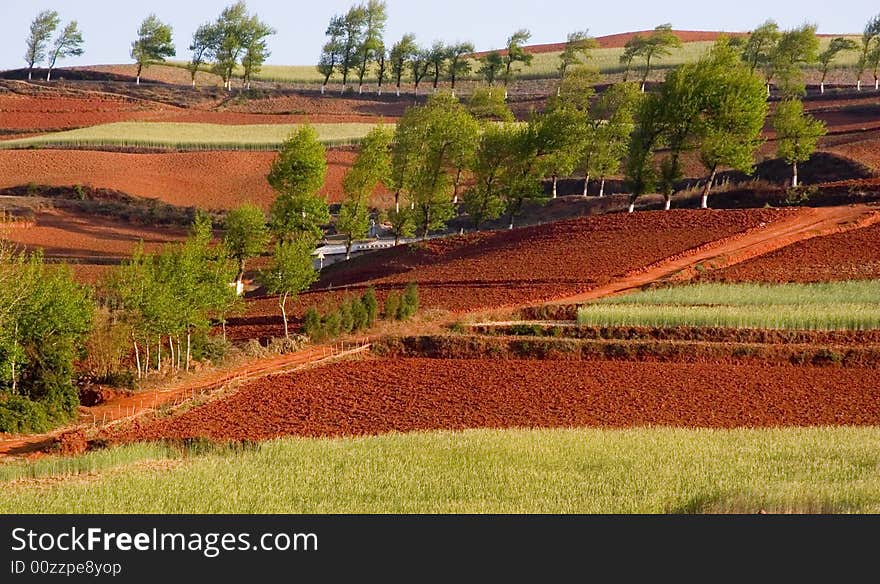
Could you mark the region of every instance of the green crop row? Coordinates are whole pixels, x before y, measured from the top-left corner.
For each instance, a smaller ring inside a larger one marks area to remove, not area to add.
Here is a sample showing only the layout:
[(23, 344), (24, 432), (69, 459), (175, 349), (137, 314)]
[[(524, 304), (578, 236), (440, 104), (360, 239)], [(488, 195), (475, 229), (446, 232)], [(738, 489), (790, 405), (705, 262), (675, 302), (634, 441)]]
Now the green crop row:
[[(219, 450), (196, 455), (179, 452), (171, 463), (160, 450), (156, 461), (127, 462), (106, 472), (92, 472), (87, 480), (21, 481), (2, 485), (0, 513), (676, 513), (703, 512), (880, 512), (880, 428), (838, 428), (706, 430), (663, 428), (628, 429), (488, 430), (402, 434), (343, 439), (284, 439), (243, 448)], [(107, 454), (87, 453), (85, 461)], [(89, 462), (79, 464), (88, 473)]]

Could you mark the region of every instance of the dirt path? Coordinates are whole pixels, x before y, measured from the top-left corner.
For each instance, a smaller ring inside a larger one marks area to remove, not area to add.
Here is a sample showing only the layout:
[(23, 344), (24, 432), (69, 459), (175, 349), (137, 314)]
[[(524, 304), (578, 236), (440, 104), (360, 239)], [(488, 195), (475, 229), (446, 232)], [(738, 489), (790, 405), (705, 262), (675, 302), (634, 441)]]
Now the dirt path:
[(577, 304), (634, 290), (654, 282), (688, 280), (698, 274), (697, 266), (701, 264), (711, 264), (716, 267), (733, 265), (776, 250), (800, 241), (868, 226), (880, 222), (880, 208), (863, 205), (854, 205), (842, 207), (805, 208), (790, 219), (776, 222), (727, 239), (710, 243), (675, 257), (663, 260), (613, 282), (576, 295), (556, 299), (548, 304)]
[(45, 450), (62, 434), (77, 430), (108, 426), (164, 406), (177, 404), (234, 383), (249, 381), (276, 374), (283, 373), (362, 351), (369, 347), (369, 339), (310, 347), (297, 352), (251, 362), (229, 369), (209, 373), (197, 379), (187, 379), (159, 390), (139, 392), (128, 396), (123, 396), (93, 407), (81, 407), (78, 423), (41, 434), (8, 437), (0, 440), (0, 458), (20, 456)]

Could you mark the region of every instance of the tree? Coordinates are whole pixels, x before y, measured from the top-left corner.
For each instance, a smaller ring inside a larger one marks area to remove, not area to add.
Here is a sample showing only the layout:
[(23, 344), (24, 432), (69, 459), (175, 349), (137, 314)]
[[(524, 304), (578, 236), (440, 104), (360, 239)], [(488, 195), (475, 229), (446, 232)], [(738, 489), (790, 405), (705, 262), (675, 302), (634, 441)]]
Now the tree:
[(493, 86), (496, 79), (503, 69), (504, 67), (504, 59), (499, 51), (494, 51), (485, 55), (479, 59), (480, 65), (479, 73), (486, 81), (489, 86)]
[(860, 55), (857, 64), (857, 89), (861, 92), (861, 80), (865, 70), (868, 65), (873, 48), (876, 44), (880, 43), (880, 15), (876, 15), (866, 25), (861, 38)]
[(542, 133), (548, 135), (543, 141), (554, 144), (545, 155), (542, 162), (541, 169), (542, 173), (551, 177), (551, 188), (552, 198), (557, 198), (557, 185), (559, 176), (568, 176), (574, 171), (582, 151), (588, 122), (588, 111), (567, 105), (561, 105), (548, 110), (540, 117)]
[(454, 213), (453, 202), (456, 182), (452, 176), (457, 177), (470, 153), (474, 152), (479, 132), (479, 125), (461, 104), (449, 94), (440, 93), (431, 97), (425, 106), (409, 108), (400, 121), (395, 134), (395, 151), (392, 164), (392, 183), (406, 193), (411, 204), (411, 211), (423, 236), (427, 237), (431, 230), (443, 228)]
[(707, 58), (700, 62), (698, 69), (705, 81), (700, 84), (705, 90), (702, 118), (700, 126), (700, 159), (709, 172), (702, 194), (701, 208), (707, 208), (709, 195), (719, 167), (727, 167), (749, 174), (753, 171), (755, 154), (763, 142), (762, 133), (768, 109), (762, 81), (744, 64), (737, 60), (734, 49), (724, 37), (716, 42)]
[(364, 40), (365, 28), (368, 16), (364, 6), (358, 5), (350, 8), (341, 21), (342, 26), (341, 49), (339, 62), (337, 66), (342, 76), (343, 92), (347, 84), (349, 74), (358, 67)]
[(46, 10), (39, 13), (32, 22), (30, 26), (30, 33), (27, 40), (27, 47), (25, 56), (25, 60), (28, 66), (28, 80), (32, 80), (32, 73), (34, 66), (46, 58), (46, 51), (52, 36), (60, 23), (60, 19), (58, 13), (53, 10)]
[(414, 88), (417, 94), (420, 82), (427, 74), (431, 63), (429, 57), (429, 51), (418, 49), (412, 56), (410, 60), (410, 66), (414, 84)]
[(196, 87), (196, 78), (197, 74), (215, 46), (216, 47), (219, 30), (214, 24), (208, 23), (200, 25), (194, 33), (192, 42), (188, 49), (192, 52), (191, 61), (186, 65), (191, 75), (192, 86)]
[(251, 203), (247, 203), (228, 212), (226, 217), (225, 224), (224, 244), (232, 258), (236, 260), (238, 267), (236, 279), (236, 289), (240, 295), (242, 289), (242, 281), (245, 271), (245, 264), (248, 259), (256, 256), (263, 252), (268, 242), (268, 232), (265, 215), (262, 209)]
[(267, 180), (272, 187), (278, 194), (270, 209), (270, 229), (277, 238), (283, 241), (302, 235), (307, 235), (314, 240), (320, 238), (323, 233), (322, 226), (329, 222), (329, 210), (325, 199), (317, 194), (324, 184), (326, 172), (326, 153), (315, 129), (305, 124), (284, 142), (278, 155), (271, 165)]
[(510, 122), (514, 121), (514, 116), (507, 104), (504, 98), (503, 91), (497, 90), (493, 91), (490, 87), (476, 87), (466, 104), (466, 107), (471, 115), (478, 120)]
[(503, 190), (505, 185), (504, 174), (508, 169), (510, 159), (514, 154), (515, 142), (518, 132), (516, 124), (505, 123), (503, 124), (488, 124), (483, 130), (471, 167), (474, 183), (464, 194), (463, 203), (464, 209), (473, 222), (474, 228), (478, 230), (484, 222), (498, 218), (504, 210)]
[(820, 91), (823, 95), (825, 91), (825, 82), (829, 67), (838, 54), (842, 52), (858, 50), (859, 46), (854, 40), (843, 37), (834, 37), (831, 41), (827, 49), (818, 55), (818, 61), (821, 66), (822, 74), (820, 82)]
[(819, 140), (826, 132), (825, 124), (804, 112), (802, 101), (795, 99), (789, 99), (778, 104), (773, 120), (773, 126), (777, 135), (777, 155), (791, 165), (793, 173), (791, 187), (798, 188), (798, 163), (808, 161), (815, 150)]
[(645, 62), (645, 68), (642, 79), (641, 86), (643, 92), (651, 69), (652, 59), (670, 55), (673, 48), (680, 48), (682, 44), (681, 40), (673, 33), (671, 24), (667, 23), (656, 27), (651, 35), (643, 39), (637, 47), (635, 54), (643, 58)]
[(164, 62), (166, 58), (176, 55), (176, 50), (172, 41), (172, 27), (161, 22), (155, 14), (150, 14), (141, 24), (137, 33), (137, 39), (132, 43), (131, 56), (137, 64), (136, 83), (139, 84), (142, 70), (152, 64)]
[(447, 52), (447, 57), (449, 62), (448, 71), (452, 90), (454, 93), (457, 79), (466, 76), (471, 72), (472, 66), (469, 57), (473, 53), (475, 49), (473, 44), (468, 42), (461, 42), (449, 46)]
[(664, 112), (664, 105), (658, 93), (649, 93), (640, 101), (636, 116), (636, 124), (631, 134), (626, 157), (624, 161), (624, 169), (627, 185), (630, 191), (629, 202), (629, 213), (634, 212), (635, 204), (638, 197), (653, 190), (657, 180), (657, 174), (653, 158), (655, 149), (661, 141), (663, 130), (662, 120)]
[(46, 81), (51, 80), (51, 72), (59, 58), (66, 58), (72, 56), (81, 56), (84, 52), (83, 46), (84, 41), (76, 21), (70, 21), (64, 28), (59, 36), (55, 39), (49, 62)]
[(346, 235), (346, 260), (350, 259), (353, 240), (365, 238), (369, 231), (370, 210), (369, 205), (371, 195), (379, 184), (387, 181), (391, 171), (390, 147), (395, 134), (390, 130), (380, 126), (373, 129), (363, 140), (357, 158), (343, 180), (343, 189), (345, 196), (341, 206), (336, 226), (337, 232)]
[(768, 85), (775, 74), (780, 80), (780, 85), (784, 97), (791, 97), (805, 94), (805, 87), (803, 79), (802, 65), (815, 63), (818, 58), (819, 42), (816, 33), (817, 26), (809, 23), (797, 28), (783, 32), (772, 54), (767, 81)]
[(374, 57), (376, 66), (377, 84), (377, 94), (381, 96), (383, 84), (388, 75), (389, 61), (389, 53), (383, 42), (377, 49), (374, 54)]
[(599, 44), (595, 39), (589, 36), (587, 30), (575, 32), (569, 34), (564, 48), (560, 55), (560, 61), (559, 70), (561, 79), (565, 79), (566, 74), (570, 68), (579, 65), (584, 65), (591, 57), (589, 52), (593, 49), (598, 48)]
[(504, 78), (505, 87), (512, 81), (514, 72), (513, 65), (517, 63), (521, 63), (525, 66), (530, 66), (533, 60), (533, 55), (525, 51), (524, 46), (531, 38), (531, 33), (525, 29), (521, 29), (512, 34), (508, 39), (506, 46), (507, 52), (503, 59), (505, 69)]
[(448, 57), (448, 49), (442, 41), (435, 41), (428, 53), (428, 60), (433, 71), (433, 88), (436, 92), (438, 86), (439, 80), (445, 69), (446, 62)]
[(747, 40), (743, 46), (741, 58), (748, 66), (750, 71), (753, 72), (759, 69), (764, 69), (771, 65), (774, 54), (781, 35), (778, 25), (774, 20), (768, 20), (751, 32)]
[(580, 166), (585, 175), (583, 195), (587, 197), (590, 177), (596, 176), (600, 179), (599, 197), (604, 196), (606, 177), (617, 173), (626, 154), (627, 147), (634, 124), (634, 117), (639, 99), (639, 88), (633, 83), (620, 83), (610, 87), (601, 95), (592, 111), (584, 140), (584, 150), (581, 156)]
[(626, 43), (619, 59), (620, 64), (624, 66), (623, 83), (627, 82), (629, 73), (632, 67), (632, 63), (639, 54), (645, 42), (645, 38), (638, 34), (634, 34)]
[(244, 54), (241, 59), (241, 64), (243, 72), (243, 82), (246, 88), (250, 89), (252, 77), (259, 72), (270, 54), (267, 38), (275, 33), (275, 30), (259, 20), (255, 15), (246, 20), (242, 34), (242, 44), (244, 48)]
[(344, 17), (337, 15), (332, 17), (325, 34), (329, 39), (322, 49), (322, 53), (317, 66), (317, 70), (324, 76), (322, 87), (322, 93), (342, 59), (344, 44), (345, 28)]
[(405, 34), (398, 42), (394, 44), (389, 54), (389, 58), (392, 76), (396, 85), (397, 95), (399, 98), (402, 78), (406, 72), (407, 66), (417, 52), (418, 48), (415, 42), (415, 36), (412, 34)]
[(307, 237), (298, 237), (286, 242), (277, 242), (271, 265), (259, 274), (259, 279), (269, 294), (278, 295), (279, 306), (283, 318), (285, 337), (290, 338), (289, 331), (287, 309), (287, 303), (317, 280), (318, 274), (313, 265), (312, 259), (313, 241)]
[(383, 37), (387, 21), (387, 7), (384, 0), (368, 0), (366, 4), (361, 6), (363, 27), (362, 40), (358, 49), (360, 63), (358, 70), (359, 93), (362, 92), (363, 81), (370, 63), (375, 60), (380, 47), (384, 51)]

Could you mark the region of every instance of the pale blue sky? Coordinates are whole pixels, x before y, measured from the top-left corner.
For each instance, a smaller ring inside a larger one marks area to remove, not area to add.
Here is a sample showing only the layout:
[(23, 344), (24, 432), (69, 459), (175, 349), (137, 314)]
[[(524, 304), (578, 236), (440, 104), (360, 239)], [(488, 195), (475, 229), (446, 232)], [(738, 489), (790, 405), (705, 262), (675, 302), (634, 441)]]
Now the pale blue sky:
[[(443, 0), (432, 2), (405, 0), (388, 0), (389, 16), (387, 39), (392, 42), (407, 32), (414, 32), (421, 44), (429, 44), (436, 39), (473, 41), (479, 51), (501, 46), (511, 32), (520, 28), (531, 29), (534, 43), (561, 42), (569, 31), (587, 29), (596, 36), (649, 28), (670, 21), (676, 29), (741, 31), (750, 29), (771, 17), (785, 27), (794, 27), (806, 21), (818, 23), (820, 33), (860, 32), (866, 21), (880, 10), (880, 4), (866, 0), (737, 0), (732, 2), (659, 0)], [(140, 21), (151, 11), (173, 25), (179, 58), (188, 59), (187, 48), (193, 32), (200, 23), (214, 19), (231, 0), (147, 0), (143, 3), (126, 0), (0, 0), (0, 69), (24, 67), (23, 57), (29, 22), (42, 9), (57, 9), (64, 22), (75, 18), (83, 31), (86, 51), (82, 57), (65, 61), (59, 65), (129, 63), (129, 47)], [(278, 34), (271, 38), (271, 64), (310, 64), (316, 62), (324, 38), (323, 33), (332, 14), (346, 11), (353, 1), (248, 0), (248, 8), (277, 29)]]

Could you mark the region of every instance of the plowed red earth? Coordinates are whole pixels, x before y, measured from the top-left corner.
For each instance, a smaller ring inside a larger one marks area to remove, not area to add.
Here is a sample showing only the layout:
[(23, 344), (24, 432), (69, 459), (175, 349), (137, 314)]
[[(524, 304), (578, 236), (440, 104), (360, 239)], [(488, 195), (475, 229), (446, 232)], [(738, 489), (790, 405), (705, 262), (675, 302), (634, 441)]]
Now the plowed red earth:
[[(130, 256), (134, 248), (140, 241), (144, 242), (145, 248), (151, 251), (168, 242), (185, 240), (187, 230), (178, 228), (138, 227), (89, 215), (58, 210), (36, 212), (34, 226), (9, 231), (5, 236), (11, 241), (29, 249), (42, 248), (47, 256), (75, 258), (122, 258)], [(94, 278), (100, 277), (97, 273), (103, 271), (97, 268)], [(86, 269), (84, 279), (90, 278)]]
[(409, 282), (418, 282), (423, 305), (451, 310), (466, 310), (532, 302), (570, 295), (598, 286), (632, 271), (707, 243), (728, 237), (779, 219), (791, 217), (799, 211), (774, 209), (715, 211), (678, 210), (595, 216), (509, 231), (491, 232), (433, 240), (380, 252), (326, 269), (316, 287), (356, 285), (374, 285), (381, 288), (400, 287)]
[(57, 97), (47, 98), (30, 96), (0, 95), (0, 125), (3, 129), (26, 130), (57, 130), (117, 122), (146, 120), (162, 114), (165, 110), (154, 104), (145, 105), (132, 101), (121, 99), (91, 97), (82, 99)]
[(707, 274), (706, 279), (730, 282), (813, 282), (880, 278), (880, 224), (868, 227), (799, 242), (745, 262)]
[[(58, 186), (81, 184), (117, 190), (136, 196), (155, 198), (179, 206), (195, 206), (208, 209), (224, 209), (236, 207), (247, 200), (268, 208), (275, 195), (265, 178), (277, 153), (271, 152), (228, 152), (222, 151), (155, 154), (132, 154), (113, 152), (46, 150), (13, 150), (0, 154), (0, 188), (24, 185), (30, 183)], [(332, 203), (342, 198), (342, 178), (355, 158), (351, 150), (329, 150), (328, 155), (328, 169), (323, 192)]]
[(623, 427), (652, 425), (713, 428), (830, 425), (872, 425), (880, 423), (880, 385), (875, 370), (772, 366), (705, 365), (664, 363), (401, 359), (349, 362), (284, 376), (271, 377), (246, 385), (234, 394), (169, 419), (145, 420), (114, 435), (113, 440), (128, 441), (201, 437), (237, 440), (263, 440), (283, 436), (343, 436), (450, 429), (521, 427)]

